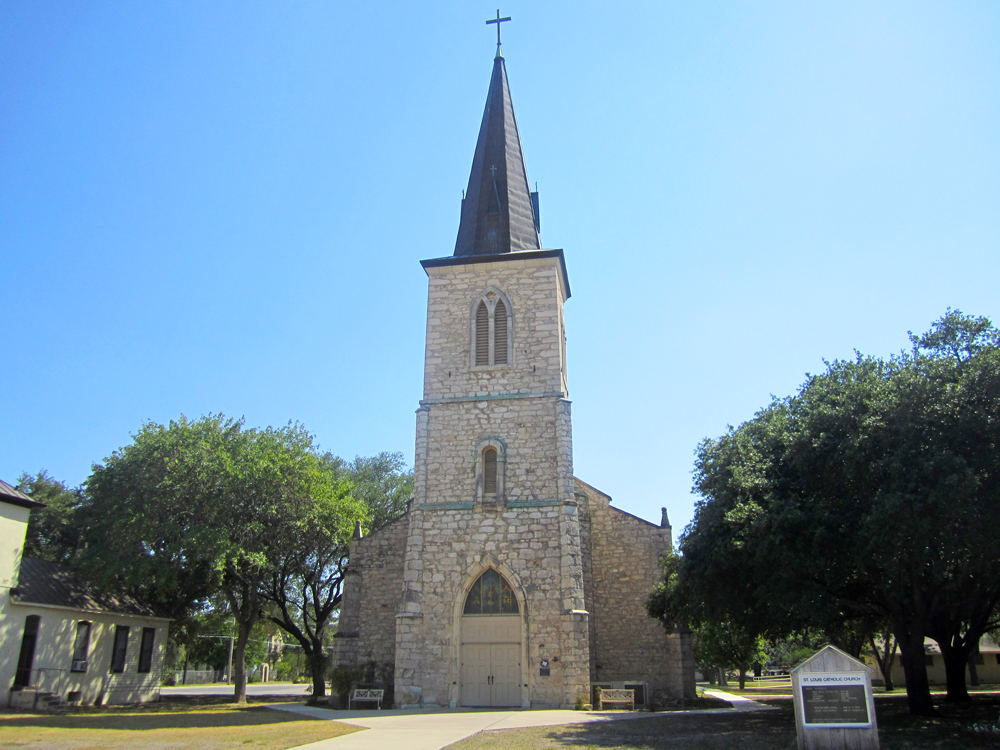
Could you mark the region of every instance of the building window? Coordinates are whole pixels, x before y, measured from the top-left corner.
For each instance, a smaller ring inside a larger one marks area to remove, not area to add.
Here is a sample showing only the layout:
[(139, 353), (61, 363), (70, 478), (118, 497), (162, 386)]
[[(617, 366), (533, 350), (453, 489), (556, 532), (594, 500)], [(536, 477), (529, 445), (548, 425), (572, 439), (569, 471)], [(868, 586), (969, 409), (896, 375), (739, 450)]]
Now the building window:
[(464, 615), (481, 615), (514, 614), (519, 613), (518, 603), (512, 588), (506, 579), (494, 569), (490, 568), (481, 575), (472, 586), (467, 596), (463, 612)]
[(89, 641), (91, 629), (91, 623), (87, 621), (79, 621), (77, 625), (71, 668), (71, 672), (86, 672), (89, 649)]
[(507, 326), (507, 309), (502, 299), (498, 299), (494, 309), (494, 364), (508, 364), (508, 350), (507, 341), (508, 337)]
[(505, 458), (505, 444), (500, 438), (488, 438), (478, 442), (476, 450), (475, 468), (476, 482), (476, 502), (502, 502), (505, 496), (504, 478)]
[(485, 449), (483, 456), (483, 490), (485, 495), (490, 495), (495, 496), (497, 491), (497, 452), (495, 448), (489, 447)]
[(151, 670), (154, 646), (155, 638), (155, 628), (148, 628), (143, 628), (138, 668), (138, 673), (149, 673)]
[(485, 301), (480, 301), (476, 311), (475, 328), (475, 362), (476, 366), (487, 366), (490, 364), (489, 357), (489, 314), (488, 307)]
[(510, 303), (498, 289), (491, 287), (475, 301), (473, 306), (472, 325), (472, 367), (485, 367), (511, 364), (512, 356), (511, 329), (512, 317)]
[(14, 687), (27, 687), (32, 684), (33, 661), (35, 652), (40, 621), (40, 615), (30, 615), (26, 617), (17, 666), (15, 672)]
[(129, 626), (115, 625), (115, 634), (110, 671), (114, 673), (121, 673), (125, 671), (129, 630)]
[(925, 665), (931, 667), (934, 665), (934, 659), (933, 655), (925, 655)]

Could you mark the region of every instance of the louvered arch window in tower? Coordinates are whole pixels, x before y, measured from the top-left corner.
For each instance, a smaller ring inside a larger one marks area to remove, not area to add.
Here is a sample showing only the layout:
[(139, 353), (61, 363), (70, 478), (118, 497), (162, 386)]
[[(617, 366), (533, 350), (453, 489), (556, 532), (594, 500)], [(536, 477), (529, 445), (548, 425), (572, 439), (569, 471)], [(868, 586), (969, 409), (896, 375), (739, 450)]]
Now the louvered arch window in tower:
[(507, 311), (503, 300), (498, 300), (494, 309), (494, 364), (508, 364), (508, 338)]
[(510, 366), (513, 360), (511, 331), (512, 327), (512, 312), (509, 300), (495, 288), (491, 288), (475, 301), (473, 308), (471, 348), (472, 346), (471, 367)]
[(486, 366), (490, 364), (489, 359), (489, 312), (485, 301), (481, 301), (477, 307), (476, 311), (475, 326), (475, 364), (478, 366)]

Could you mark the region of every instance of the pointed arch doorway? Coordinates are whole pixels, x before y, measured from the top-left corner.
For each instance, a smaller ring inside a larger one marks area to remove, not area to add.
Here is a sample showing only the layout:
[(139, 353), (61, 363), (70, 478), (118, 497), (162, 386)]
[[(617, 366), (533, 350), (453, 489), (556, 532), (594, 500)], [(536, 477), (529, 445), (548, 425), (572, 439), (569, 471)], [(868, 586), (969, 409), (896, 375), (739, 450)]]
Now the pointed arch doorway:
[(517, 598), (508, 581), (496, 569), (488, 568), (473, 584), (466, 596), (461, 622), (461, 705), (472, 707), (521, 707), (521, 690), (522, 618)]

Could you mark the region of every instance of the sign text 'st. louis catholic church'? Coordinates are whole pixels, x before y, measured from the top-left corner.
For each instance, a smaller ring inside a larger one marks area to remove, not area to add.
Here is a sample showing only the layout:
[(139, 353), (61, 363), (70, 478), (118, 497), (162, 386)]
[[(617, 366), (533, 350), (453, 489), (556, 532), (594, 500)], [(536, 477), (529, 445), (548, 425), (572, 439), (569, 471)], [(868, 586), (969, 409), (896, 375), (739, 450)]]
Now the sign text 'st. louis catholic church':
[(592, 687), (635, 687), (640, 703), (661, 705), (695, 698), (693, 654), (689, 634), (666, 634), (659, 622), (646, 617), (644, 601), (658, 577), (658, 557), (672, 547), (668, 522), (655, 525), (610, 506), (610, 497), (574, 477), (563, 307), (571, 292), (563, 251), (540, 248), (538, 196), (530, 190), (499, 37), (497, 50), (453, 255), (421, 262), (429, 278), (423, 398), (417, 411), (414, 497), (407, 512), (372, 535), (352, 541), (334, 660), (394, 689), (394, 705), (565, 707), (591, 702)]

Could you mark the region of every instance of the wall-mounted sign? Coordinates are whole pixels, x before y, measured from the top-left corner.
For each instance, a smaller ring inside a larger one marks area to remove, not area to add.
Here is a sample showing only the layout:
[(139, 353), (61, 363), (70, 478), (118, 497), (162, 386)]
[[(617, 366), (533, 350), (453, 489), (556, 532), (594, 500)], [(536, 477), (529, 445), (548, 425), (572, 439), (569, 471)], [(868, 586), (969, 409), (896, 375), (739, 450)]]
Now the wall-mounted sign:
[(549, 660), (545, 659), (540, 659), (540, 668), (539, 672), (540, 676), (550, 676)]

